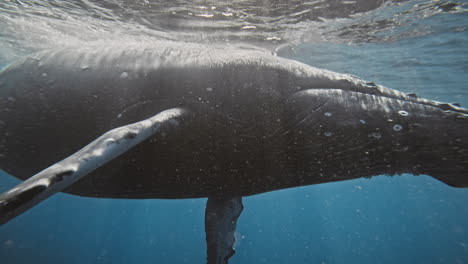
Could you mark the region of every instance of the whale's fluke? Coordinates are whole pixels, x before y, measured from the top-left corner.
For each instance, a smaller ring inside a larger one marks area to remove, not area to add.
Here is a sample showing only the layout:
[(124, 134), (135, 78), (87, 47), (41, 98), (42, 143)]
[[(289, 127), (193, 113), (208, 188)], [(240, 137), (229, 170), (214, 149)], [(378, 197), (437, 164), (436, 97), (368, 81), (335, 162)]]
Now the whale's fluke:
[(179, 124), (178, 120), (188, 111), (181, 108), (174, 108), (159, 113), (145, 120), (113, 129), (109, 131), (72, 155), (40, 172), (7, 192), (0, 195), (0, 225), (5, 223), (52, 195), (63, 190), (91, 172), (132, 148), (143, 141), (156, 134), (165, 131), (170, 128)]
[(237, 220), (243, 210), (242, 197), (236, 197), (228, 198), (224, 197), (209, 197), (207, 202), (205, 216), (205, 226), (207, 246), (207, 264), (227, 264), (230, 257), (234, 255), (235, 252), (233, 248), (235, 237), (234, 235), (236, 227)]

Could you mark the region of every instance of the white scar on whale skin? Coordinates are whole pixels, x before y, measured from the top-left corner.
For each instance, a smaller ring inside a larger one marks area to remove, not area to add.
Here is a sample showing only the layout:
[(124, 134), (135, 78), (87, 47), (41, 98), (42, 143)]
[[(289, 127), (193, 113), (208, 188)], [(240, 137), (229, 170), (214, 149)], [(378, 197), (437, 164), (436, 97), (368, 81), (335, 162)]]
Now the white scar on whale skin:
[(0, 196), (0, 210), (2, 207), (15, 206), (15, 209), (0, 217), (0, 224), (2, 224), (19, 214), (25, 211), (52, 195), (64, 189), (96, 169), (142, 142), (162, 129), (162, 125), (177, 126), (179, 123), (176, 119), (185, 115), (188, 111), (182, 108), (174, 108), (162, 112), (145, 120), (128, 125), (116, 128), (104, 134), (83, 148), (67, 158), (47, 168), (21, 183), (9, 191)]

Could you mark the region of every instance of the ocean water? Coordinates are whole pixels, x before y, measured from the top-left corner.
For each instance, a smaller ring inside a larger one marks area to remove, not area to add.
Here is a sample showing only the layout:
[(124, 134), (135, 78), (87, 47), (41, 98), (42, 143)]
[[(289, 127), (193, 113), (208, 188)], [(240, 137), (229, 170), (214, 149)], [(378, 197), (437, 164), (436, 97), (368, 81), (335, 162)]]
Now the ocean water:
[[(66, 4), (55, 1), (4, 1), (0, 6), (0, 65), (5, 65), (22, 56), (37, 50), (63, 45), (108, 40), (153, 41), (159, 39), (179, 39), (184, 41), (246, 43), (274, 51), (281, 56), (295, 59), (317, 67), (353, 74), (367, 80), (402, 91), (415, 93), (426, 98), (468, 105), (468, 1), (369, 1), (376, 4), (363, 5), (361, 1), (330, 1), (338, 6), (322, 6), (324, 1), (280, 5), (273, 2), (225, 2), (193, 1), (168, 3), (147, 1), (78, 1)], [(383, 176), (283, 190), (244, 198), (244, 210), (237, 224), (236, 254), (229, 260), (233, 263), (468, 263), (468, 189), (453, 188), (428, 176)], [(0, 228), (0, 263), (205, 263), (206, 252), (204, 226), (205, 199), (169, 200), (120, 200), (84, 198), (59, 193)], [(0, 171), (0, 191), (6, 191), (20, 181)]]

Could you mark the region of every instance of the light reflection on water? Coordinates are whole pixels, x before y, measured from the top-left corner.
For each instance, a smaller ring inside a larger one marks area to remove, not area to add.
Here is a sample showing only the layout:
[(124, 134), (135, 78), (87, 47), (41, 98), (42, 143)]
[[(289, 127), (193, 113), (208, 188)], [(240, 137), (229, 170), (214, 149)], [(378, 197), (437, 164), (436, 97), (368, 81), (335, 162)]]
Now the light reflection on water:
[[(424, 25), (425, 19), (442, 14), (465, 14), (468, 5), (463, 1), (458, 2), (434, 1), (389, 1), (385, 0), (321, 1), (289, 1), (285, 4), (278, 1), (185, 1), (109, 0), (46, 1), (42, 0), (26, 1), (9, 0), (0, 3), (0, 42), (5, 50), (12, 54), (2, 56), (9, 60), (26, 52), (59, 46), (106, 40), (120, 40), (152, 41), (159, 39), (166, 39), (184, 41), (234, 43), (239, 42), (274, 48), (281, 44), (293, 44), (323, 42), (352, 42), (356, 43), (387, 42), (405, 38), (431, 34), (438, 25)], [(453, 29), (461, 33), (467, 30), (463, 25), (453, 24)]]

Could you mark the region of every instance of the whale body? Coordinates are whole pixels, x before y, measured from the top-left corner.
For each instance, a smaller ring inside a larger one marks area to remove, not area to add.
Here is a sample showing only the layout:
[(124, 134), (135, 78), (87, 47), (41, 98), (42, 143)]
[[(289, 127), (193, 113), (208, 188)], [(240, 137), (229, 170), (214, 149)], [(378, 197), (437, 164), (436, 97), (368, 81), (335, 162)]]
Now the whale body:
[[(428, 100), (387, 88), (351, 75), (332, 72), (249, 48), (210, 46), (182, 43), (156, 43), (152, 45), (120, 45), (63, 48), (35, 53), (10, 65), (0, 72), (0, 168), (15, 177), (24, 180), (75, 153), (75, 164), (88, 161), (79, 150), (106, 132), (145, 120), (169, 109), (179, 109), (168, 116), (156, 118), (159, 124), (173, 124), (142, 139), (108, 161), (101, 162), (83, 175), (55, 190), (81, 196), (111, 198), (167, 198), (171, 199), (206, 197), (213, 199), (206, 216), (227, 208), (236, 208), (229, 217), (236, 220), (242, 209), (239, 197), (299, 186), (347, 180), (384, 174), (426, 174), (454, 187), (468, 187), (468, 110), (455, 105)], [(42, 191), (24, 187), (15, 188), (3, 202), (7, 211), (14, 211)], [(78, 165), (71, 170), (54, 174), (55, 180), (48, 180), (42, 189), (47, 189), (59, 180), (80, 170)], [(90, 146), (86, 153), (98, 153), (109, 144), (100, 147)], [(219, 262), (226, 261), (234, 253), (228, 250)], [(31, 190), (26, 194), (20, 195), (21, 188)], [(211, 222), (223, 221), (211, 216)], [(122, 139), (134, 138), (127, 133)], [(207, 224), (207, 237), (211, 224)], [(232, 231), (235, 225), (225, 228)]]

